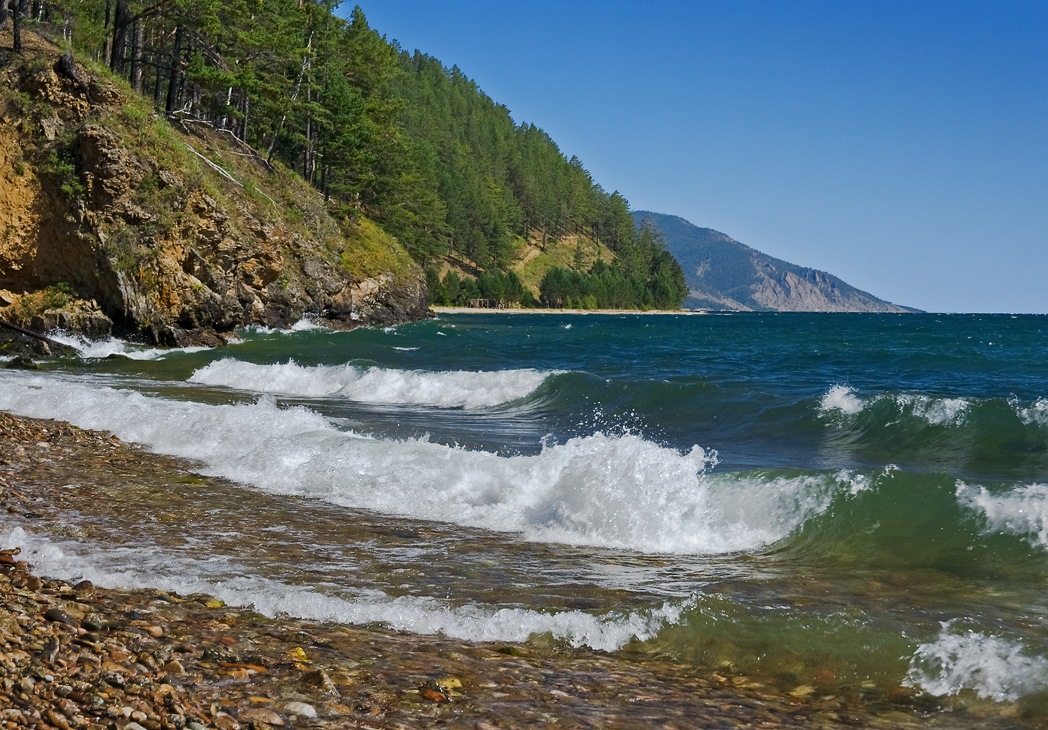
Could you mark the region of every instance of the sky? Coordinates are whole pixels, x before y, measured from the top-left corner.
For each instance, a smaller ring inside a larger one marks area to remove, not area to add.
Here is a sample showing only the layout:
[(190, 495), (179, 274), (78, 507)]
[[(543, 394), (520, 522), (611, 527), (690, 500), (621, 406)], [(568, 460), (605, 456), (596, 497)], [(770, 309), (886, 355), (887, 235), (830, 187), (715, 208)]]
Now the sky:
[(628, 198), (631, 208), (678, 215), (700, 227), (713, 228), (770, 255), (831, 273), (885, 300), (934, 312), (1048, 312), (1048, 2), (939, 0), (759, 0), (529, 0), (359, 0), (371, 26), (407, 51), (419, 50), (460, 69), (519, 122), (532, 123), (548, 132), (566, 156), (577, 155), (599, 184)]

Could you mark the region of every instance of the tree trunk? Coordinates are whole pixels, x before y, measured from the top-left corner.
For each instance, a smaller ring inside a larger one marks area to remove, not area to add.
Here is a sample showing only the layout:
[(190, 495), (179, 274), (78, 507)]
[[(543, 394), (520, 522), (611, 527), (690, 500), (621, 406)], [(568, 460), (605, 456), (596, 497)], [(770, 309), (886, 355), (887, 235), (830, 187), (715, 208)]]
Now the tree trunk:
[(111, 60), (110, 69), (123, 76), (126, 63), (127, 30), (132, 21), (132, 16), (127, 0), (117, 0), (113, 22), (113, 38), (111, 52)]
[(9, 14), (8, 4), (8, 0), (0, 0), (0, 29), (5, 29), (7, 26)]
[(178, 98), (179, 87), (181, 79), (181, 63), (182, 47), (184, 32), (183, 26), (181, 24), (177, 26), (171, 55), (170, 72), (165, 109), (167, 114), (174, 113)]
[(22, 50), (21, 29), (21, 17), (22, 15), (21, 0), (12, 0), (13, 22), (13, 51), (20, 54)]
[(306, 181), (313, 185), (315, 177), (315, 144), (312, 121), (312, 102), (311, 83), (307, 83), (307, 105), (306, 128), (305, 134), (306, 140), (306, 148), (304, 158), (303, 175)]
[(111, 39), (112, 9), (112, 0), (106, 0), (105, 7), (104, 37), (102, 53), (102, 61), (107, 67), (111, 67), (111, 48), (112, 50)]
[(141, 19), (135, 21), (132, 37), (131, 72), (131, 79), (132, 87), (137, 93), (142, 94), (143, 60), (143, 51), (145, 22)]

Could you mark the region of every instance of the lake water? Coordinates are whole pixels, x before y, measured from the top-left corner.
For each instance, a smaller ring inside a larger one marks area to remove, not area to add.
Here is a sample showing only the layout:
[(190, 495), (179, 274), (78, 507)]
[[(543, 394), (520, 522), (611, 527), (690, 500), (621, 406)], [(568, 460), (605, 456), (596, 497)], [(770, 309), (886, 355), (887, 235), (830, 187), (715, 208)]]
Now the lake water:
[(41, 573), (107, 585), (203, 592), (266, 612), (479, 640), (548, 642), (679, 661), (706, 670), (747, 675), (783, 688), (912, 690), (952, 702), (1044, 709), (1048, 683), (1048, 317), (1000, 315), (535, 315), (452, 315), (392, 328), (333, 332), (303, 324), (290, 331), (248, 330), (224, 349), (159, 351), (119, 342), (81, 343), (83, 362), (52, 364), (37, 372), (0, 370), (0, 409), (107, 431), (160, 453), (191, 458), (210, 480), (188, 479), (176, 488), (113, 482), (111, 498), (127, 508), (69, 507), (64, 530), (0, 521), (4, 545), (20, 544)]

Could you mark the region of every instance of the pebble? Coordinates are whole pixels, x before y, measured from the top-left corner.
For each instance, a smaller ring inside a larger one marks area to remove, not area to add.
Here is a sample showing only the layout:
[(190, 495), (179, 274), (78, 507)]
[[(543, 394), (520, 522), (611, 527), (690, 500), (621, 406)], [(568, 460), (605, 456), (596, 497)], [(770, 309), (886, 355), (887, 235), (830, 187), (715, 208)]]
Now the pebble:
[(163, 666), (163, 669), (166, 673), (178, 675), (183, 674), (185, 670), (182, 664), (177, 659), (173, 659)]
[(50, 621), (57, 622), (73, 626), (77, 626), (80, 622), (71, 616), (71, 615), (57, 608), (51, 608), (45, 612), (44, 617)]
[(284, 710), (290, 714), (308, 718), (315, 718), (317, 715), (317, 710), (311, 705), (303, 702), (293, 701), (288, 703), (284, 706)]
[(274, 711), (263, 708), (249, 708), (241, 711), (239, 714), (240, 719), (255, 723), (263, 723), (273, 726), (283, 726), (285, 723), (284, 719)]

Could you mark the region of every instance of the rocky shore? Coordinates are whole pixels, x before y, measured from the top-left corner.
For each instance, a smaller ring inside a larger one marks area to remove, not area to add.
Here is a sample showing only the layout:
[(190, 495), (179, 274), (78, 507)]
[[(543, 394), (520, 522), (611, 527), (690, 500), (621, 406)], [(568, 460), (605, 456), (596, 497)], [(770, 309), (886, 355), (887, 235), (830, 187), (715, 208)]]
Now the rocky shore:
[[(158, 590), (103, 589), (86, 581), (65, 582), (38, 575), (11, 544), (0, 552), (0, 727), (153, 730), (267, 728), (466, 728), (565, 727), (569, 728), (702, 727), (936, 727), (1001, 726), (1002, 719), (948, 712), (911, 695), (871, 692), (826, 696), (812, 687), (774, 689), (742, 676), (723, 676), (647, 656), (634, 658), (544, 644), (485, 644), (398, 633), (376, 626), (350, 627), (263, 616), (247, 608), (230, 607), (207, 595), (177, 595)], [(102, 473), (132, 479), (167, 478), (173, 471), (185, 475), (192, 466), (129, 446), (110, 435), (78, 429), (62, 423), (19, 418), (0, 412), (0, 527), (49, 535), (66, 504), (62, 486), (73, 472), (86, 487)]]

